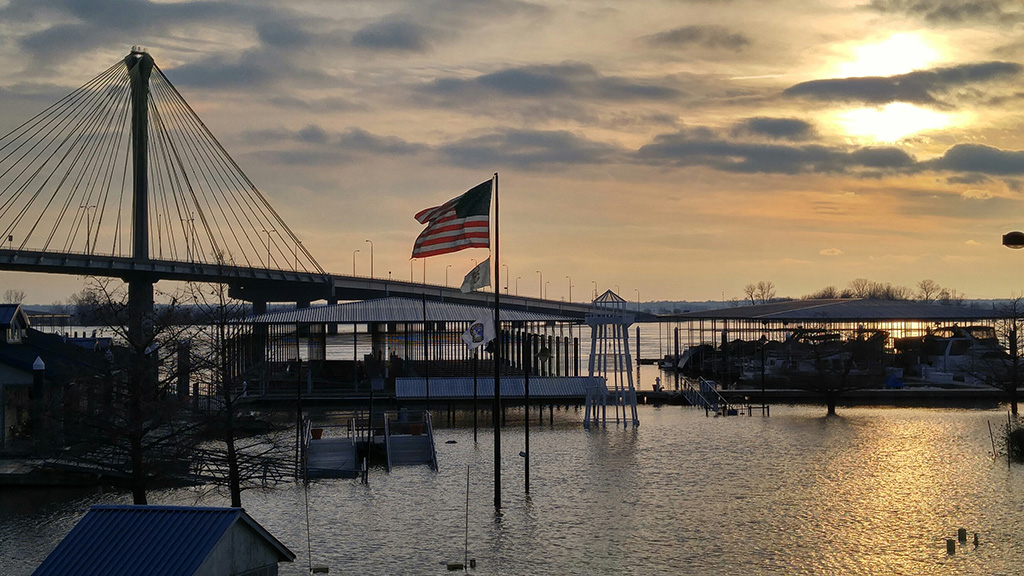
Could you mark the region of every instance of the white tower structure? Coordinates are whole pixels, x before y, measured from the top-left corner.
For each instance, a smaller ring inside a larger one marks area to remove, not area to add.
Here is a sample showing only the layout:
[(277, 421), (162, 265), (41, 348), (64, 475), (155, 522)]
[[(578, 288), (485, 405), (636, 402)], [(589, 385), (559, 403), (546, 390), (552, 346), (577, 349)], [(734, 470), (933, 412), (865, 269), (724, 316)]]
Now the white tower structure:
[(609, 397), (614, 408), (614, 422), (621, 422), (624, 428), (632, 422), (634, 427), (639, 426), (636, 391), (634, 386), (628, 334), (628, 327), (634, 323), (634, 315), (626, 311), (626, 300), (609, 290), (594, 300), (594, 310), (585, 317), (591, 332), (591, 347), (589, 359), (589, 377), (604, 378), (605, 386), (592, 385), (588, 387), (584, 425), (589, 428), (591, 416), (603, 425), (607, 425)]

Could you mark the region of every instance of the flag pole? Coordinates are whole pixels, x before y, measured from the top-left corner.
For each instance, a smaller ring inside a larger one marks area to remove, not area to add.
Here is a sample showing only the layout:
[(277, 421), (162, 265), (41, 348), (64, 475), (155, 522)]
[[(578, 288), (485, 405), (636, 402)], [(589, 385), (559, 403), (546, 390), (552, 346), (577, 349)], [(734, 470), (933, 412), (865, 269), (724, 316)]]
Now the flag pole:
[[(500, 372), (502, 344), (502, 332), (500, 314), (500, 281), (494, 283), (494, 307), (495, 343), (493, 356), (494, 364), (494, 388), (492, 414), (494, 433), (494, 505), (496, 513), (500, 513), (501, 507), (501, 442), (500, 429), (501, 405)], [(493, 174), (494, 213), (494, 271), (500, 271), (499, 252), (498, 172)]]

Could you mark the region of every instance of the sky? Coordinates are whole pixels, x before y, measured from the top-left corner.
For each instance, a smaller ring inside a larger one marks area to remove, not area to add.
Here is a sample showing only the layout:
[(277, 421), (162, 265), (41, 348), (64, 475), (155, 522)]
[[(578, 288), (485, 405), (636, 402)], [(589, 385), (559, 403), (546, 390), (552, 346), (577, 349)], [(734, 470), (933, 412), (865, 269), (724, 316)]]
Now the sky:
[[(1024, 227), (1024, 7), (1016, 0), (646, 0), (642, 2), (587, 0), (412, 0), (280, 1), (0, 0), (0, 133), (5, 133), (126, 56), (133, 45), (142, 45), (323, 267), (339, 274), (371, 275), (384, 277), (455, 285), (488, 251), (479, 248), (413, 262), (408, 258), (421, 225), (412, 217), (499, 173), (501, 286), (523, 295), (582, 301), (609, 287), (630, 301), (740, 299), (747, 284), (771, 280), (780, 296), (798, 297), (859, 278), (912, 287), (927, 278), (968, 298), (1004, 298), (1024, 292), (1024, 253), (1001, 247), (1001, 234)], [(0, 272), (0, 286), (25, 290), (29, 304), (59, 302), (82, 287), (83, 279)]]

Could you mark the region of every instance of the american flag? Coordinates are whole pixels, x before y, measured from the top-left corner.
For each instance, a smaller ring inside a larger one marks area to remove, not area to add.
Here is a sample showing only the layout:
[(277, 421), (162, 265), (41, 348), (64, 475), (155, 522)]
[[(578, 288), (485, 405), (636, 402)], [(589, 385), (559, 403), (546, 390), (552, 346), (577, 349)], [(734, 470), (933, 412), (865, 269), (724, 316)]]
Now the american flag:
[(490, 247), (489, 218), (492, 184), (491, 179), (476, 186), (460, 196), (448, 201), (443, 205), (423, 210), (415, 215), (416, 221), (428, 225), (416, 239), (412, 254), (414, 259), (454, 252), (470, 247)]

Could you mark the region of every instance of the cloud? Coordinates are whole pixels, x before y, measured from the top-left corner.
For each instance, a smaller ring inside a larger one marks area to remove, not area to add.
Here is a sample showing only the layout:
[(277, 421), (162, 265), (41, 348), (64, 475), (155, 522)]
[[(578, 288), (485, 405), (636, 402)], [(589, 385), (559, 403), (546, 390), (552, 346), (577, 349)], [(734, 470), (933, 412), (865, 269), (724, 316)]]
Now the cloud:
[(356, 47), (374, 50), (423, 53), (428, 51), (431, 47), (431, 41), (435, 33), (431, 28), (411, 22), (399, 20), (381, 22), (369, 25), (356, 32), (352, 39), (351, 44)]
[(783, 91), (784, 96), (801, 97), (819, 100), (849, 102), (862, 102), (870, 104), (884, 104), (897, 101), (926, 105), (942, 106), (949, 105), (940, 98), (951, 91), (975, 84), (1008, 79), (1020, 74), (1024, 67), (1017, 63), (996, 61), (961, 65), (913, 72), (889, 77), (862, 77), (814, 80), (794, 85)]
[(843, 251), (837, 248), (829, 248), (825, 249), (819, 250), (819, 254), (825, 256), (840, 256), (845, 254)]
[(970, 173), (953, 176), (948, 177), (946, 181), (951, 184), (960, 184), (975, 185), (985, 183), (991, 180), (989, 177), (982, 174)]
[(360, 128), (352, 127), (340, 132), (330, 132), (315, 124), (310, 124), (298, 130), (273, 130), (251, 131), (244, 134), (247, 138), (264, 142), (293, 142), (300, 145), (270, 154), (284, 162), (290, 164), (307, 164), (349, 162), (357, 156), (378, 155), (408, 156), (431, 150), (429, 145), (411, 142), (395, 136), (383, 136), (374, 134)]
[(641, 147), (636, 154), (642, 162), (655, 163), (666, 163), (678, 166), (704, 166), (728, 172), (797, 174), (804, 173), (840, 173), (858, 169), (896, 171), (912, 167), (916, 161), (902, 149), (894, 147), (872, 147), (849, 150), (819, 145), (788, 145), (735, 142), (715, 137), (700, 136), (692, 130), (677, 133), (659, 135), (650, 143)]
[(961, 194), (961, 197), (966, 200), (987, 200), (993, 198), (993, 194), (987, 190), (975, 189), (968, 189)]
[(257, 28), (258, 38), (263, 44), (279, 48), (302, 48), (312, 44), (315, 36), (306, 30), (297, 21), (274, 21), (261, 24)]
[[(1021, 21), (1024, 16), (1020, 10), (1020, 4), (1014, 0), (871, 0), (867, 7), (882, 13), (898, 13), (920, 18), (932, 23), (945, 24), (988, 23), (1008, 25)], [(1006, 7), (1016, 7), (1018, 10), (1011, 10)]]
[(1024, 151), (1007, 151), (980, 144), (957, 144), (948, 149), (942, 156), (925, 164), (925, 167), (937, 170), (961, 172), (1002, 176), (1024, 175)]
[(810, 139), (815, 136), (814, 126), (805, 121), (793, 118), (781, 118), (755, 117), (746, 119), (735, 125), (732, 131), (732, 135), (737, 136), (746, 134), (748, 135), (763, 136), (774, 139), (798, 141)]
[(601, 75), (592, 65), (580, 63), (564, 63), (555, 65), (531, 65), (513, 68), (508, 68), (466, 79), (449, 77), (437, 79), (419, 89), (421, 93), (448, 101), (461, 102), (477, 102), (497, 96), (515, 98), (550, 99), (574, 99), (620, 101), (664, 101), (673, 100), (681, 96), (681, 92), (673, 87), (655, 83), (638, 81), (623, 77)]
[(624, 152), (621, 148), (587, 139), (566, 131), (524, 130), (503, 130), (484, 135), (462, 139), (442, 145), (438, 149), (442, 156), (455, 164), (470, 167), (484, 167), (511, 166), (520, 168), (553, 165), (582, 165), (613, 161)]
[(703, 26), (693, 25), (681, 27), (650, 35), (642, 39), (649, 45), (655, 47), (684, 47), (695, 45), (710, 49), (724, 49), (738, 52), (748, 47), (752, 43), (747, 37), (741, 34), (732, 32), (722, 26)]
[(141, 0), (108, 1), (74, 0), (56, 0), (44, 3), (31, 0), (12, 0), (0, 12), (0, 19), (6, 22), (31, 23), (30, 32), (17, 39), (19, 47), (36, 58), (66, 58), (68, 54), (79, 54), (120, 41), (128, 45), (136, 38), (172, 38), (181, 27), (216, 25), (227, 27), (237, 27), (239, 22), (253, 23), (289, 20), (292, 14), (286, 9), (259, 6), (228, 1), (160, 2)]

